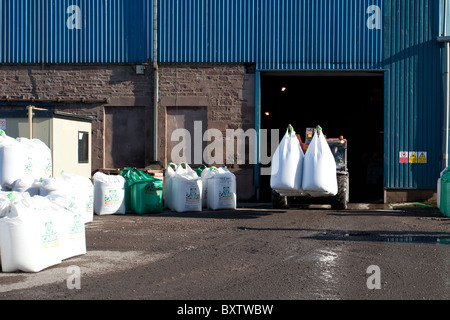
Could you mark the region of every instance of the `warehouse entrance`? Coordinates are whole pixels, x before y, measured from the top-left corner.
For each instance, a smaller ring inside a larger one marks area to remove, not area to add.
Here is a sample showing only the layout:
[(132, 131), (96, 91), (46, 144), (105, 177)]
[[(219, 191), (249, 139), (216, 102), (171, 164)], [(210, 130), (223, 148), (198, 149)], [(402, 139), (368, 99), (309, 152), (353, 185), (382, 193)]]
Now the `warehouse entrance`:
[[(350, 202), (378, 202), (383, 200), (384, 142), (384, 78), (382, 73), (338, 73), (330, 75), (325, 73), (318, 74), (290, 73), (261, 73), (261, 129), (280, 129), (280, 141), (284, 135), (287, 127), (291, 123), (304, 142), (307, 127), (321, 126), (325, 135), (329, 138), (338, 138), (342, 136), (348, 140), (348, 166), (350, 177)], [(260, 199), (270, 199), (270, 176), (261, 175), (260, 180)], [(270, 151), (270, 133), (268, 143)]]

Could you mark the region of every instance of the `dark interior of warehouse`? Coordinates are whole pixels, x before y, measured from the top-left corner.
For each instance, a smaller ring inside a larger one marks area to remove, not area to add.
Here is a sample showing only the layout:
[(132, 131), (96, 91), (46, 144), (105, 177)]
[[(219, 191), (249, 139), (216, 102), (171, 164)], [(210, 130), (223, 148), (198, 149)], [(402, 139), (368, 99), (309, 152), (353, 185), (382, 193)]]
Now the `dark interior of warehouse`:
[[(383, 90), (384, 82), (383, 76), (377, 73), (360, 75), (346, 74), (301, 75), (291, 74), (274, 74), (268, 73), (261, 76), (261, 129), (280, 129), (280, 141), (286, 132), (288, 125), (292, 125), (303, 141), (305, 141), (306, 128), (320, 125), (327, 138), (338, 138), (342, 135), (348, 142), (348, 166), (350, 181), (350, 202), (367, 202), (372, 203), (381, 202), (383, 198), (384, 104)], [(260, 184), (260, 197), (270, 198), (270, 177), (261, 175)]]

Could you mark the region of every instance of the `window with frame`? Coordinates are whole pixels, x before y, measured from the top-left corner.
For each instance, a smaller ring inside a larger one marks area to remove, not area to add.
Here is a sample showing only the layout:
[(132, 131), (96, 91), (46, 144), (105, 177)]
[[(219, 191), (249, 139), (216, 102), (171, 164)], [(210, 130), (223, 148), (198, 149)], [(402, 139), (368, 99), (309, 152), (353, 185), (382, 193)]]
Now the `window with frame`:
[(88, 163), (89, 161), (89, 133), (87, 132), (82, 131), (78, 131), (78, 163)]

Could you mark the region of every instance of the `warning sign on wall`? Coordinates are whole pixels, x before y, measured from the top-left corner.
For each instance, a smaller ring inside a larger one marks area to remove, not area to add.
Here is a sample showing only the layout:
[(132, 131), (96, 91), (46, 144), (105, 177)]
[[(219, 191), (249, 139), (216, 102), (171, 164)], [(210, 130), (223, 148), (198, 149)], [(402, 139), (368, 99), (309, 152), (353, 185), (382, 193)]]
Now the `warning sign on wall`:
[(407, 152), (400, 152), (399, 158), (399, 162), (402, 163), (408, 163), (409, 161), (409, 153)]
[(410, 152), (409, 155), (409, 163), (418, 163), (418, 159), (417, 154), (416, 152)]
[(0, 128), (1, 130), (5, 130), (6, 132), (6, 119), (0, 119)]
[(427, 152), (420, 152), (419, 154), (418, 163), (422, 164), (426, 164), (427, 162)]
[(404, 164), (426, 164), (428, 163), (428, 159), (427, 152), (421, 152), (413, 151), (409, 152), (403, 151), (399, 153), (399, 163)]

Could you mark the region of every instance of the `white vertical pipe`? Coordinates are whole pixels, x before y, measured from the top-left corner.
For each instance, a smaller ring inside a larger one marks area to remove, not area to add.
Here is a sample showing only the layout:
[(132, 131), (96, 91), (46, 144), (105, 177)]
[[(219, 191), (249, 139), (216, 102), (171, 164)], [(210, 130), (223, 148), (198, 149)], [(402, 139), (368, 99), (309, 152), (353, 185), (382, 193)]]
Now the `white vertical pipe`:
[(30, 140), (33, 139), (33, 106), (29, 105), (28, 107), (27, 105), (28, 113), (29, 131), (29, 136)]

